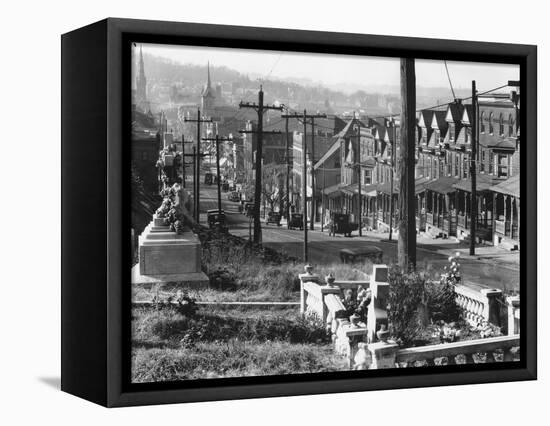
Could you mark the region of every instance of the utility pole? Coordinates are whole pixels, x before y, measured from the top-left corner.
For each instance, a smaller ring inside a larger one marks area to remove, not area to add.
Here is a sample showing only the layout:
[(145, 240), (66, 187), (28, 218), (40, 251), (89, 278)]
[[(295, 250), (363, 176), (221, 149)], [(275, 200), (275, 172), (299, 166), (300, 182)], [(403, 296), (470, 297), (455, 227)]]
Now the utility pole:
[[(326, 118), (326, 114), (307, 114), (307, 112), (304, 108), (303, 114), (294, 113), (292, 114), (287, 113), (282, 115), (282, 118), (295, 118), (303, 123), (302, 153), (303, 159), (302, 188), (303, 198), (302, 202), (304, 237), (304, 252), (303, 254), (304, 262), (307, 262), (308, 258), (307, 209), (307, 129), (308, 119), (311, 119), (312, 129), (312, 153), (313, 153), (314, 139), (314, 118)], [(315, 208), (314, 204), (314, 173), (313, 154), (311, 155), (312, 168), (312, 212), (311, 229), (314, 230), (314, 212)]]
[(314, 166), (315, 152), (315, 118), (327, 118), (326, 114), (314, 114), (307, 117), (311, 119), (311, 136), (312, 140), (311, 149), (311, 161), (312, 165), (311, 170), (311, 185), (312, 189), (311, 204), (312, 208), (311, 217), (311, 222), (310, 224), (312, 232), (314, 229), (315, 215), (316, 211), (315, 188), (315, 170)]
[(392, 136), (393, 136), (391, 144), (391, 155), (390, 160), (391, 164), (390, 171), (390, 206), (389, 229), (389, 241), (393, 240), (392, 239), (393, 218), (394, 208), (393, 196), (394, 188), (394, 174), (395, 154), (397, 145), (396, 136), (395, 122), (393, 118), (388, 122), (390, 128), (393, 129)]
[(222, 207), (221, 198), (221, 191), (220, 168), (220, 159), (219, 146), (220, 142), (228, 142), (232, 141), (232, 138), (224, 137), (220, 138), (218, 134), (213, 138), (202, 138), (203, 141), (212, 141), (215, 143), (216, 157), (217, 182), (217, 194), (218, 208), (218, 212), (221, 213), (221, 205)]
[(184, 188), (186, 187), (185, 176), (185, 148), (184, 150), (185, 144), (184, 136), (182, 133), (182, 187)]
[[(291, 167), (291, 163), (290, 146), (291, 148), (289, 133), (289, 117), (287, 116), (285, 119), (286, 146), (286, 160), (287, 164), (286, 185), (286, 195), (287, 199), (286, 206), (286, 212), (285, 210), (287, 223), (288, 225), (290, 222), (290, 181)], [(288, 115), (288, 109), (287, 110), (286, 110)]]
[(195, 196), (194, 199), (194, 215), (197, 222), (199, 222), (200, 214), (200, 162), (201, 154), (200, 156), (201, 127), (201, 123), (212, 122), (212, 120), (201, 116), (200, 108), (197, 109), (197, 119), (191, 119), (184, 117), (184, 122), (193, 122), (197, 123), (197, 132), (196, 149), (196, 153), (199, 153), (195, 157), (195, 166), (194, 189)]
[[(181, 162), (185, 162), (185, 158), (187, 157), (191, 157), (192, 159), (191, 163), (187, 163), (193, 165), (193, 167), (196, 167), (197, 161), (197, 157), (201, 158), (205, 157), (210, 154), (205, 153), (201, 153), (197, 154), (196, 148), (194, 145), (192, 148), (192, 153), (190, 154), (183, 154), (183, 161)], [(196, 193), (197, 187), (198, 186), (194, 185), (194, 209), (196, 205), (195, 202), (197, 197)], [(196, 210), (193, 211), (193, 216), (197, 221), (198, 223), (198, 216), (196, 216)]]
[(415, 116), (416, 100), (415, 75), (415, 60), (411, 58), (400, 58), (400, 67), (401, 97), (402, 106), (401, 113), (401, 127), (399, 169), (400, 180), (399, 197), (399, 224), (398, 247), (398, 265), (403, 272), (416, 269), (416, 234), (415, 211), (415, 183), (414, 179), (415, 141), (415, 130), (416, 120)]
[(352, 170), (357, 174), (358, 190), (358, 232), (359, 236), (362, 236), (362, 195), (361, 180), (360, 157), (360, 128), (359, 124), (355, 124), (353, 128), (357, 133), (355, 136), (356, 140), (355, 147), (354, 164), (352, 165), (353, 169)]
[(263, 132), (263, 115), (266, 110), (277, 110), (282, 111), (283, 106), (269, 105), (264, 105), (263, 101), (264, 93), (261, 85), (258, 97), (258, 104), (240, 101), (239, 108), (251, 108), (257, 111), (258, 119), (258, 127), (256, 132), (257, 136), (257, 143), (255, 169), (255, 199), (253, 216), (254, 214), (254, 244), (261, 244), (260, 202), (261, 204), (262, 176), (263, 141), (263, 134), (268, 132)]
[(469, 253), (471, 256), (475, 255), (477, 211), (476, 163), (477, 141), (478, 138), (477, 133), (477, 107), (477, 98), (476, 81), (472, 80), (472, 106), (471, 143), (470, 166), (471, 192), (470, 215), (470, 244)]
[(303, 256), (303, 260), (306, 264), (308, 261), (308, 238), (307, 215), (307, 113), (304, 108), (303, 117), (303, 125), (304, 127), (302, 144), (303, 164), (302, 182), (303, 198), (302, 202), (303, 204), (303, 227), (304, 235)]

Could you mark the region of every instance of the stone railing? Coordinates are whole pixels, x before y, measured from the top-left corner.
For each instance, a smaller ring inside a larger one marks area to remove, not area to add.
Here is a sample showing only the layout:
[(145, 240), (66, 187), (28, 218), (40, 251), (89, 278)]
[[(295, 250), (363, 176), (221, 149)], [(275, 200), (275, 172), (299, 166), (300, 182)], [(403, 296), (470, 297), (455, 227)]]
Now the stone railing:
[(509, 335), (519, 334), (520, 318), (520, 296), (510, 296), (506, 298), (507, 314), (507, 331)]
[(395, 351), (395, 366), (401, 368), (418, 366), (437, 365), (443, 365), (513, 361), (519, 360), (519, 350), (520, 342), (519, 335), (513, 335), (511, 336), (503, 336), (474, 340), (401, 349)]
[(457, 296), (456, 300), (463, 313), (463, 317), (470, 325), (475, 326), (485, 323), (490, 323), (497, 326), (501, 326), (500, 315), (500, 305), (502, 298), (502, 291), (495, 289), (484, 289), (477, 291), (463, 285), (455, 285), (455, 291)]
[[(397, 344), (382, 337), (387, 336), (388, 322), (386, 308), (389, 288), (386, 265), (375, 265), (371, 276), (367, 279), (355, 281), (338, 281), (328, 275), (323, 283), (317, 275), (313, 274), (313, 267), (306, 265), (306, 273), (299, 275), (301, 286), (301, 295), (300, 308), (302, 314), (313, 313), (321, 319), (331, 333), (335, 351), (345, 357), (350, 369), (362, 369), (397, 368), (434, 365), (512, 361), (519, 359), (519, 296), (509, 297), (504, 301), (500, 290), (488, 289), (477, 291), (462, 285), (456, 285), (457, 302), (462, 309), (464, 317), (471, 325), (476, 326), (491, 323), (498, 326), (502, 326), (500, 319), (500, 306), (506, 306), (508, 318), (507, 328), (509, 335), (475, 340), (400, 349)], [(346, 290), (353, 290), (355, 298), (359, 287), (371, 290), (372, 300), (368, 308), (368, 315), (366, 323), (352, 321), (346, 317), (346, 308), (342, 300)]]

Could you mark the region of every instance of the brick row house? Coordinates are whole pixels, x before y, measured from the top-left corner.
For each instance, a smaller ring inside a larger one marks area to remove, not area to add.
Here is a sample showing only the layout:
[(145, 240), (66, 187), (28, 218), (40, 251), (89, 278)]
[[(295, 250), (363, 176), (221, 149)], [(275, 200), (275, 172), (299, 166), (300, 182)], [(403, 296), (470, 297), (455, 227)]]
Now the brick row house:
[[(433, 237), (455, 237), (461, 240), (469, 238), (470, 230), (471, 190), (470, 162), (471, 154), (471, 127), (472, 105), (454, 101), (449, 106), (419, 111), (417, 119), (417, 140), (415, 178), (417, 230)], [(362, 223), (369, 229), (389, 230), (391, 199), (393, 199), (392, 226), (397, 229), (397, 215), (399, 180), (395, 169), (392, 185), (392, 166), (395, 162), (393, 150), (399, 138), (399, 122), (388, 119), (349, 120), (345, 128), (334, 137), (333, 144), (327, 152), (313, 167), (317, 170), (334, 170), (329, 183), (322, 188), (323, 208), (331, 212), (348, 212), (355, 221), (361, 201)], [(476, 216), (476, 238), (478, 242), (497, 245), (506, 244), (512, 248), (519, 245), (519, 144), (518, 105), (513, 103), (507, 95), (479, 96), (479, 139), (476, 166), (477, 209)], [(361, 183), (362, 201), (358, 196), (358, 177)], [(356, 155), (358, 133), (360, 153)], [(360, 179), (355, 169), (350, 165), (360, 168)]]

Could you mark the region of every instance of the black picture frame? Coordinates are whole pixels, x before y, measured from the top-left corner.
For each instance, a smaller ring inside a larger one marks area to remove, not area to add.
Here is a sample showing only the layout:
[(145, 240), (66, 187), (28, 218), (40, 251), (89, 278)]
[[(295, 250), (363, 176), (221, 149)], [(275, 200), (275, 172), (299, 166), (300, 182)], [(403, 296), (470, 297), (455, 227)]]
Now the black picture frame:
[[(526, 380), (536, 379), (537, 207), (536, 157), (537, 147), (537, 47), (530, 45), (508, 44), (245, 27), (110, 18), (62, 35), (62, 361), (62, 390), (108, 407), (169, 403), (435, 386)], [(179, 44), (258, 49), (453, 60), (520, 64), (522, 144), (520, 191), (522, 200), (520, 269), (521, 285), (521, 361), (513, 363), (379, 370), (303, 375), (214, 379), (172, 383), (129, 384), (129, 317), (130, 313), (128, 256), (130, 239), (128, 222), (129, 194), (124, 185), (129, 166), (128, 156), (130, 112), (130, 47), (131, 42)]]

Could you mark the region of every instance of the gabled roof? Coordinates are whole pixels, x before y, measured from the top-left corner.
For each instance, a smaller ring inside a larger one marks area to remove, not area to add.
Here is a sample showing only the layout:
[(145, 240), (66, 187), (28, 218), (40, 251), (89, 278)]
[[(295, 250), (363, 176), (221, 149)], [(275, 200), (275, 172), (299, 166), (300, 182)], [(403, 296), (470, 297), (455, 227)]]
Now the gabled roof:
[(462, 117), (461, 121), (463, 125), (464, 124), (468, 125), (471, 123), (472, 111), (472, 105), (470, 104), (465, 104), (464, 107), (464, 109), (462, 113)]
[(373, 136), (378, 140), (384, 140), (387, 131), (386, 127), (383, 126), (379, 124), (378, 124), (374, 127)]
[(457, 183), (459, 179), (452, 177), (441, 177), (438, 179), (434, 180), (424, 183), (424, 188), (438, 193), (443, 194), (453, 193), (456, 189), (452, 186)]
[[(489, 190), (492, 186), (502, 181), (502, 178), (499, 178), (492, 175), (480, 173), (476, 175), (476, 190), (481, 192)], [(462, 191), (471, 192), (471, 178), (459, 180), (454, 186), (454, 188), (462, 190)]]
[(434, 111), (433, 118), (432, 117), (431, 127), (437, 129), (439, 129), (441, 132), (446, 131), (447, 127), (448, 129), (448, 124), (445, 118), (446, 118), (446, 111)]
[(489, 190), (495, 192), (513, 196), (519, 198), (520, 196), (520, 175), (515, 175), (504, 181), (496, 185), (490, 187)]
[(341, 142), (339, 138), (336, 138), (334, 142), (317, 163), (314, 164), (314, 170), (319, 168), (320, 167), (334, 154), (341, 148)]
[(431, 126), (434, 111), (429, 109), (424, 109), (419, 112), (418, 125), (419, 127), (426, 128), (430, 128)]
[(449, 103), (446, 113), (446, 121), (450, 123), (454, 122), (455, 123), (459, 123), (461, 122), (464, 110), (464, 106), (462, 103), (452, 102), (453, 103)]

